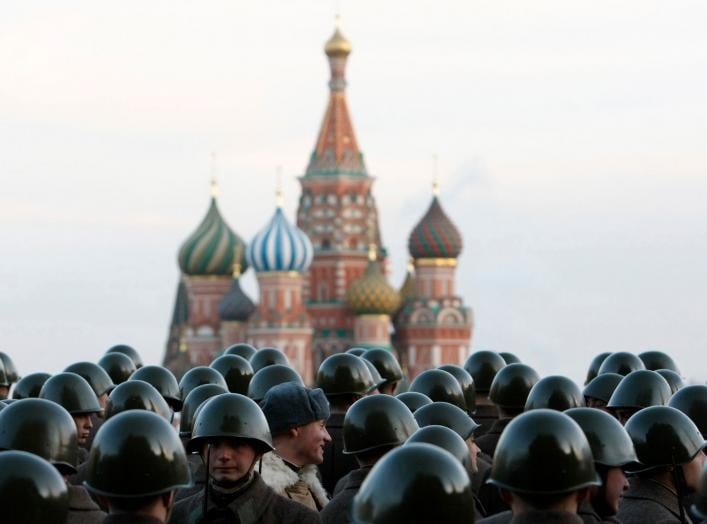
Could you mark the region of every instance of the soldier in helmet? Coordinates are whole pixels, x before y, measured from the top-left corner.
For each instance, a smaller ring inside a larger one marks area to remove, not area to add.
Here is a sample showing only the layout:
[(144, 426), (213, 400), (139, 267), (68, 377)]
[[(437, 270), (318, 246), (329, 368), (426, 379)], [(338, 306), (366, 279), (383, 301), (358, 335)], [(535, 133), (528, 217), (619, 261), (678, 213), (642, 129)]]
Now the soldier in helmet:
[(359, 466), (341, 479), (337, 485), (334, 496), (321, 513), (322, 523), (327, 524), (349, 523), (351, 506), (354, 498), (371, 469), (384, 455), (394, 448), (402, 444), (418, 429), (418, 425), (409, 409), (398, 399), (389, 395), (375, 395), (360, 399), (352, 405), (346, 414), (343, 427), (344, 453), (355, 458)]
[(314, 511), (279, 495), (265, 483), (255, 469), (262, 455), (274, 449), (267, 421), (255, 402), (241, 394), (225, 393), (211, 399), (200, 411), (195, 421), (191, 438), (186, 449), (199, 453), (208, 470), (208, 481), (203, 490), (177, 503), (170, 522), (176, 524), (236, 522), (245, 524), (320, 523), (319, 515)]
[(495, 376), (506, 364), (505, 360), (497, 353), (490, 351), (477, 351), (471, 354), (464, 365), (464, 369), (471, 375), (474, 380), (474, 384), (476, 393), (476, 410), (474, 414), (475, 421), (481, 425), (476, 435), (480, 436), (490, 429), (494, 421), (498, 418), (498, 414), (496, 406), (491, 402), (488, 396), (492, 382)]
[(328, 497), (318, 477), (316, 465), (321, 464), (324, 458), (324, 448), (331, 439), (326, 429), (326, 422), (330, 415), (329, 404), (323, 391), (317, 388), (312, 390), (295, 383), (289, 382), (274, 387), (268, 391), (261, 405), (269, 426), (276, 451), (264, 455), (261, 472), (263, 480), (279, 494), (292, 499), (318, 512), (328, 503)]
[(399, 383), (403, 378), (402, 370), (396, 358), (390, 351), (379, 348), (373, 348), (364, 352), (361, 357), (373, 364), (385, 382), (378, 387), (379, 392), (383, 394), (394, 395)]
[(637, 370), (626, 375), (617, 386), (610, 399), (607, 407), (623, 425), (634, 414), (640, 410), (647, 407), (667, 404), (671, 396), (670, 386), (664, 378), (656, 372), (648, 370)]
[(609, 412), (607, 405), (613, 393), (624, 377), (616, 373), (605, 373), (597, 376), (587, 383), (582, 393), (585, 399), (585, 403), (587, 407), (596, 408)]
[[(97, 364), (90, 362), (78, 362), (67, 367), (64, 371), (78, 374), (86, 380), (94, 391), (98, 399), (100, 407), (104, 409), (107, 401), (108, 395), (115, 386), (110, 377), (104, 369)], [(104, 419), (103, 411), (91, 415), (92, 428), (86, 441), (82, 446), (89, 450), (96, 433), (103, 423)]]

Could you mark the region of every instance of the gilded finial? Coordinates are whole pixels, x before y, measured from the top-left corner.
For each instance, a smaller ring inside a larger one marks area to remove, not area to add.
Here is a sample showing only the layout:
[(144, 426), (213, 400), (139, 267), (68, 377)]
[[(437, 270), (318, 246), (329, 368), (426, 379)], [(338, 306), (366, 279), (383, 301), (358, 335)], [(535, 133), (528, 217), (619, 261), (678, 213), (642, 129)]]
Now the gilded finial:
[(217, 182), (215, 174), (216, 168), (216, 156), (215, 152), (210, 152), (210, 175), (211, 197), (216, 198), (219, 196)]
[(440, 193), (439, 181), (438, 166), (438, 155), (434, 153), (433, 158), (433, 175), (432, 192), (434, 197), (438, 197)]
[(369, 261), (373, 262), (376, 261), (377, 257), (377, 247), (375, 243), (370, 243), (369, 246), (368, 257)]
[(234, 261), (232, 270), (233, 274), (233, 278), (236, 279), (240, 277), (241, 273), (241, 245), (237, 244), (234, 248)]
[(415, 268), (414, 265), (414, 261), (413, 257), (408, 257), (407, 266), (407, 272), (410, 274), (414, 273)]
[(282, 167), (278, 166), (276, 169), (276, 206), (281, 209), (284, 205), (284, 202), (282, 176)]

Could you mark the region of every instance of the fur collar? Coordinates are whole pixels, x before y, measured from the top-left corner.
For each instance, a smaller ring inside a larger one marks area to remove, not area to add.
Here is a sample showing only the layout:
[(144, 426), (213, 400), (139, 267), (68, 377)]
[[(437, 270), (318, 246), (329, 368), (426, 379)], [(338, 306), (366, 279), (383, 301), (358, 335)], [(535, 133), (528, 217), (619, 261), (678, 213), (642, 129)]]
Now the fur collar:
[(299, 474), (294, 471), (277, 455), (273, 452), (269, 452), (262, 456), (262, 468), (261, 475), (264, 482), (280, 495), (285, 495), (285, 489), (302, 479), (308, 486), (312, 495), (316, 500), (319, 506), (324, 507), (328, 502), (328, 497), (319, 479), (316, 466), (312, 465), (308, 465), (303, 467), (299, 470)]

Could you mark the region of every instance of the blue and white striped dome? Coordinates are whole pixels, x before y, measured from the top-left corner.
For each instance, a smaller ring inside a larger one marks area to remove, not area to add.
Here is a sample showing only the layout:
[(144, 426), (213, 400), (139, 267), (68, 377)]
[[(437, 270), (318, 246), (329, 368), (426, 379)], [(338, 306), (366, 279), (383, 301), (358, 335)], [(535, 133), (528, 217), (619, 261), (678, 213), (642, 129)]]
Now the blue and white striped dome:
[(310, 265), (313, 255), (313, 249), (310, 241), (306, 234), (287, 220), (281, 208), (278, 207), (273, 217), (267, 226), (257, 234), (248, 246), (247, 253), (248, 264), (257, 272), (265, 272), (288, 271), (304, 272)]

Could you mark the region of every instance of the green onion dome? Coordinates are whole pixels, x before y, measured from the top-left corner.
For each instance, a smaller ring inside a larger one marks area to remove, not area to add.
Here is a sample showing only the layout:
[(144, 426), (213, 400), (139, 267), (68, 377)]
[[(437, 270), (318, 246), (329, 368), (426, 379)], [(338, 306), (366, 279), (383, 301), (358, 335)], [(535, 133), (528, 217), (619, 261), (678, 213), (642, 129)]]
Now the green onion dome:
[(245, 242), (235, 233), (231, 229), (222, 217), (217, 205), (216, 198), (212, 196), (208, 212), (198, 227), (181, 246), (178, 256), (179, 267), (184, 274), (192, 276), (227, 276), (231, 275), (235, 260), (235, 253), (240, 253), (240, 266), (244, 272), (246, 268), (245, 253), (246, 249)]
[(457, 258), (462, 250), (462, 239), (459, 231), (443, 210), (436, 194), (427, 212), (413, 230), (409, 237), (408, 246), (411, 256), (416, 259), (429, 258)]
[(346, 295), (346, 306), (357, 315), (370, 314), (380, 314), (391, 315), (396, 311), (400, 303), (400, 295), (387, 281), (381, 271), (378, 263), (375, 259), (375, 250), (369, 258), (368, 265), (362, 277), (352, 282)]

